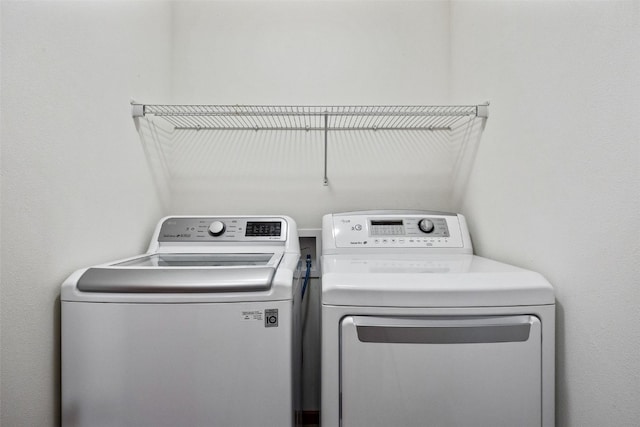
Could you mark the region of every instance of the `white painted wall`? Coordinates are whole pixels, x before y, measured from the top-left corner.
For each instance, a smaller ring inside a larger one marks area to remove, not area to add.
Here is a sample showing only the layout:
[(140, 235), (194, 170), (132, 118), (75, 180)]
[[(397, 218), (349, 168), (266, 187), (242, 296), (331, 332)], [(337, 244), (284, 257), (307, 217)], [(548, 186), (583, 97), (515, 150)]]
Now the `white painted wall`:
[(55, 426), (59, 424), (59, 290), (61, 282), (74, 269), (143, 251), (155, 222), (162, 214), (127, 105), (131, 96), (165, 98), (169, 96), (170, 48), (170, 5), (159, 2), (70, 2), (1, 1), (1, 138), (2, 142), (1, 189), (2, 273), (0, 285), (1, 329), (1, 390), (0, 425), (8, 427), (31, 426)]
[[(638, 12), (638, 2), (406, 2), (324, 1), (312, 2), (1, 2), (1, 60), (2, 210), (0, 425), (56, 425), (59, 412), (58, 293), (60, 283), (72, 269), (143, 250), (155, 222), (161, 213), (291, 211), (302, 227), (318, 226), (321, 213), (356, 208), (387, 207), (442, 208), (452, 203), (445, 195), (427, 196), (432, 189), (413, 185), (428, 177), (400, 171), (399, 162), (416, 160), (389, 149), (399, 142), (410, 156), (418, 145), (403, 138), (368, 148), (354, 140), (330, 164), (331, 187), (322, 187), (318, 148), (294, 151), (304, 137), (269, 136), (283, 157), (270, 159), (274, 169), (302, 160), (304, 168), (291, 167), (289, 175), (267, 177), (268, 193), (249, 191), (247, 184), (264, 185), (263, 169), (241, 181), (228, 169), (216, 170), (203, 179), (180, 183), (188, 193), (161, 211), (126, 104), (132, 95), (143, 102), (302, 104), (372, 104), (473, 103), (492, 99), (491, 114), (464, 204), (479, 253), (543, 272), (558, 290), (558, 426), (635, 425), (640, 417), (638, 302), (639, 189)], [(229, 151), (230, 163), (248, 169), (258, 164)], [(369, 152), (365, 162), (350, 155)], [(378, 178), (379, 187), (366, 184)], [(213, 181), (225, 186), (207, 188)], [(243, 147), (257, 148), (256, 140)]]
[[(401, 105), (446, 103), (449, 96), (449, 3), (444, 1), (223, 1), (219, 2), (179, 2), (174, 5), (173, 101), (177, 103), (295, 105)], [(442, 191), (443, 183), (448, 184), (456, 151), (427, 134), (369, 133), (331, 133), (329, 139), (329, 187), (323, 187), (323, 135), (319, 132), (260, 132), (241, 135), (211, 132), (192, 132), (174, 137), (169, 151), (179, 157), (173, 164), (169, 212), (267, 213), (286, 211), (295, 218), (301, 227), (320, 227), (321, 214), (335, 211), (367, 208), (372, 206), (445, 209), (450, 206), (449, 191)]]
[(445, 0), (435, 1), (348, 1), (250, 0), (234, 1), (177, 2), (174, 6), (173, 95), (176, 103), (232, 104), (327, 105), (375, 104), (383, 102), (391, 104), (423, 104), (426, 97), (436, 104), (448, 100), (449, 66), (449, 2)]
[(637, 426), (640, 419), (640, 303), (640, 122), (637, 115), (640, 107), (640, 3), (636, 1), (578, 2), (524, 2), (454, 1), (452, 7), (452, 38), (453, 100), (487, 98), (492, 101), (491, 112), (474, 167), (463, 210), (469, 221), (478, 253), (542, 272), (555, 286), (557, 293), (557, 426), (564, 427)]

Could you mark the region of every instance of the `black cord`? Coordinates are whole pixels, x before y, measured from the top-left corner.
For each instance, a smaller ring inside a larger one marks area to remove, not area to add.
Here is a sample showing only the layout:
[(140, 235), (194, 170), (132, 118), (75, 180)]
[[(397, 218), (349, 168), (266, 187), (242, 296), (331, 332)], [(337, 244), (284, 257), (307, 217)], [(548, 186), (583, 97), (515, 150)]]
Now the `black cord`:
[(309, 280), (310, 276), (311, 264), (312, 264), (311, 257), (308, 253), (306, 259), (306, 271), (304, 281), (302, 287), (302, 293), (301, 300), (303, 300)]

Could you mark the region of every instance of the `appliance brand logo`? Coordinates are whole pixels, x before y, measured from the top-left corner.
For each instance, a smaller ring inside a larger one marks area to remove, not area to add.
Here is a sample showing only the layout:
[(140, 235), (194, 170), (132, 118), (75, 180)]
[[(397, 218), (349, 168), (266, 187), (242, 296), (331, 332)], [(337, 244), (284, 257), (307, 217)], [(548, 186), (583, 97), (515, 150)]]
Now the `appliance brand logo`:
[(278, 327), (278, 309), (265, 309), (264, 313), (264, 317), (265, 327)]

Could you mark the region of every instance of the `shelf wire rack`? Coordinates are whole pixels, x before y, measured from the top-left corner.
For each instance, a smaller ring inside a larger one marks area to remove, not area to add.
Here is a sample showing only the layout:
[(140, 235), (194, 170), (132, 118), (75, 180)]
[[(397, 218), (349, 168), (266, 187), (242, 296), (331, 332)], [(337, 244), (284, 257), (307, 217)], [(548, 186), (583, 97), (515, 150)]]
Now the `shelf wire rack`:
[(328, 133), (334, 131), (449, 131), (456, 127), (477, 117), (487, 119), (489, 103), (477, 105), (421, 106), (381, 105), (357, 106), (245, 105), (189, 105), (143, 104), (132, 103), (132, 114), (134, 118), (149, 116), (160, 117), (178, 130), (309, 131), (324, 131), (324, 185), (328, 184), (327, 169), (327, 155)]
[(460, 121), (470, 117), (488, 117), (488, 104), (465, 106), (279, 106), (257, 105), (153, 105), (133, 104), (133, 117), (150, 115), (161, 117), (177, 129), (186, 130), (296, 130), (319, 131), (376, 130), (449, 130)]

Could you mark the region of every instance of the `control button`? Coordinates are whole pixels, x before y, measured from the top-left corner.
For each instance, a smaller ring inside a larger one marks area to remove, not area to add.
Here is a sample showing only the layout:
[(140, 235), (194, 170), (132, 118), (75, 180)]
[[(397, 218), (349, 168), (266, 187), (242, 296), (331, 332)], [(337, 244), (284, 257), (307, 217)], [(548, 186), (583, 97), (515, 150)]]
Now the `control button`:
[(208, 232), (213, 236), (219, 236), (223, 234), (225, 230), (225, 224), (221, 221), (214, 221), (209, 225)]
[(435, 228), (434, 223), (430, 220), (426, 218), (424, 218), (419, 221), (418, 225), (420, 230), (425, 233), (429, 233), (433, 232), (434, 228)]
[(354, 227), (355, 230), (357, 231), (361, 231), (362, 229), (362, 225), (360, 224), (356, 224)]

